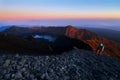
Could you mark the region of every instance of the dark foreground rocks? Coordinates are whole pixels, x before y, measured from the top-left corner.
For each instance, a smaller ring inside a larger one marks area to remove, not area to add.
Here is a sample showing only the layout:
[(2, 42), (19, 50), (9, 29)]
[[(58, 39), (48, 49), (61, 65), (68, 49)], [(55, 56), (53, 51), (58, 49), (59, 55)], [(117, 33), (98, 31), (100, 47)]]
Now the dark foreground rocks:
[(1, 54), (0, 57), (0, 80), (119, 80), (120, 78), (120, 60), (103, 55), (97, 56), (95, 53), (87, 51), (81, 50), (71, 50), (73, 51), (66, 52), (60, 55), (41, 56), (26, 55), (22, 55), (16, 54), (17, 55), (7, 54)]

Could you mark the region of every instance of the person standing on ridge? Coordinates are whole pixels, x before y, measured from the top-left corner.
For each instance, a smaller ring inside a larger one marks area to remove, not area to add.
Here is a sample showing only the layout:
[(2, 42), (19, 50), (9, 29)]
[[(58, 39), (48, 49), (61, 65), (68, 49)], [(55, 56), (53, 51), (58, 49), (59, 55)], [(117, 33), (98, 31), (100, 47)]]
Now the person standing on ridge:
[(104, 50), (104, 46), (103, 43), (99, 43), (96, 51), (97, 55), (103, 54)]

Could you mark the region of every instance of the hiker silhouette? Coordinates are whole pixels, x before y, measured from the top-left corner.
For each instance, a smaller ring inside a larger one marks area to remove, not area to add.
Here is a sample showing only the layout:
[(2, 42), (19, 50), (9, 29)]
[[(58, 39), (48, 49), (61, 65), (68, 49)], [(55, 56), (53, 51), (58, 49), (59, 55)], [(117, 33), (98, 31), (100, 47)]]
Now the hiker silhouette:
[(103, 54), (104, 50), (104, 46), (102, 42), (101, 41), (98, 45), (96, 52), (97, 55), (99, 55)]

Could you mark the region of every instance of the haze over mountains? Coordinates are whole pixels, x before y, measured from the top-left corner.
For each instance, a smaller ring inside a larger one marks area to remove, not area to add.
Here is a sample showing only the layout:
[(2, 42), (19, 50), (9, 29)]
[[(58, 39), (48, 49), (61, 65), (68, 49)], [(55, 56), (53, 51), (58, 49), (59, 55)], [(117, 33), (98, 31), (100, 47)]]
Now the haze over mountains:
[(85, 28), (86, 27), (92, 28), (90, 27), (95, 28), (99, 28), (110, 29), (120, 31), (120, 19), (34, 19), (30, 20), (18, 20), (4, 21), (0, 21), (0, 27), (8, 25), (16, 25), (25, 27), (26, 25), (26, 27), (39, 26), (53, 26), (51, 25), (58, 26), (64, 26), (70, 24), (71, 24), (79, 28), (81, 27)]

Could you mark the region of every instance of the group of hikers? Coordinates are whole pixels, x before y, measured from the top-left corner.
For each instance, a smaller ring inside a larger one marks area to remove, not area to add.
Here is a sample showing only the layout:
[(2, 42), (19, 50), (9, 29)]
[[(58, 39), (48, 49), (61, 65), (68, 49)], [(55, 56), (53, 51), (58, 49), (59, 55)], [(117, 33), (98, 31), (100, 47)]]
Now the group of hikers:
[(98, 45), (97, 49), (96, 50), (96, 54), (99, 55), (103, 54), (104, 50), (104, 46), (102, 42), (101, 41)]

